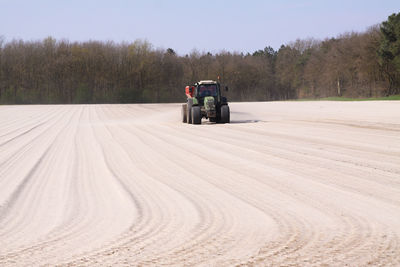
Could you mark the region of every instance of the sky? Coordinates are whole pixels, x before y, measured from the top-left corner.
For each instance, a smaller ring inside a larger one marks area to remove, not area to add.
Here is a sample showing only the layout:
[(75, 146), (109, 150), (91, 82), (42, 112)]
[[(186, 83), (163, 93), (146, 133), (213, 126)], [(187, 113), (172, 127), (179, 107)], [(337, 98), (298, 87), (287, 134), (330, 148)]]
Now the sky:
[(51, 36), (57, 39), (67, 39), (71, 41), (80, 41), (95, 40), (121, 42), (132, 42), (138, 39), (149, 41), (155, 48), (173, 48), (180, 56), (194, 51), (215, 53), (223, 50), (227, 51), (250, 53), (268, 46), (278, 49), (283, 44), (288, 44), (296, 40), (309, 38), (322, 39), (334, 37), (350, 31), (362, 32), (371, 26), (385, 21), (390, 14), (400, 12), (400, 0), (337, 0), (333, 1), (315, 0), (284, 0), (278, 1), (262, 0), (200, 0), (194, 1), (186, 0), (130, 0), (114, 0), (110, 1), (100, 0), (72, 0), (68, 1), (54, 0), (0, 0), (0, 36), (7, 41), (15, 39), (38, 40)]

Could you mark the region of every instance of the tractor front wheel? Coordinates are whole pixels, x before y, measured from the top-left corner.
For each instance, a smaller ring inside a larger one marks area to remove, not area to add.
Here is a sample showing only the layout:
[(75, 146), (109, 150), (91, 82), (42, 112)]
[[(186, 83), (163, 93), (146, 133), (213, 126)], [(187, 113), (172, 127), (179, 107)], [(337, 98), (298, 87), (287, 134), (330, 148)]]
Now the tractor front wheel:
[(223, 105), (222, 107), (221, 105), (220, 122), (223, 123), (230, 123), (230, 113), (229, 106), (227, 105)]
[(201, 108), (198, 106), (193, 106), (192, 109), (191, 113), (192, 117), (192, 123), (195, 124), (201, 124), (201, 118), (202, 120), (201, 112)]

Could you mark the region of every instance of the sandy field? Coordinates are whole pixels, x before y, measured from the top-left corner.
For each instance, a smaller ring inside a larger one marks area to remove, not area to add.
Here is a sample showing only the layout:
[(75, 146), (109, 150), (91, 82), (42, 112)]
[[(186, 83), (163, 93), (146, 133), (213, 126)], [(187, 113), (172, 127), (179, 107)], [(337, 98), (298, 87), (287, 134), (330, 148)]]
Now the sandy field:
[(400, 266), (400, 101), (362, 102), (275, 102), (230, 104), (232, 124), (216, 124), (188, 125), (180, 122), (180, 104), (118, 105), (64, 105), (0, 106), (0, 266), (207, 266)]

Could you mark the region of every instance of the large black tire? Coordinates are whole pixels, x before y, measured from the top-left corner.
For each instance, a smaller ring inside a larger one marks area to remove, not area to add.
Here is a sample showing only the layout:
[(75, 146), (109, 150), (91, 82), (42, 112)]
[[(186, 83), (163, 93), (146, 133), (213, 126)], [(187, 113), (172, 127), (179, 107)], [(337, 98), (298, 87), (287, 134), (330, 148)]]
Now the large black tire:
[(182, 104), (181, 114), (182, 118), (182, 122), (185, 123), (187, 122), (187, 104)]
[(192, 117), (192, 123), (195, 124), (201, 124), (201, 118), (202, 120), (201, 112), (201, 108), (198, 106), (193, 106), (192, 109), (191, 113)]
[(192, 111), (193, 99), (190, 99), (189, 97), (188, 102), (186, 106), (187, 106), (187, 122), (188, 124), (192, 124)]
[(220, 117), (221, 115), (220, 122), (223, 123), (230, 123), (230, 113), (229, 106), (227, 105), (223, 105), (221, 106), (221, 110)]

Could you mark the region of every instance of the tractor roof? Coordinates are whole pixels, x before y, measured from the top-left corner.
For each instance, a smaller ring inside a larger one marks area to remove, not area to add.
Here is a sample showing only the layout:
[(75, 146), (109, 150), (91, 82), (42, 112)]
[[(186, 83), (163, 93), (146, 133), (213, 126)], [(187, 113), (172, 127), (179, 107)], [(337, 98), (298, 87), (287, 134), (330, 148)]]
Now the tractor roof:
[(197, 83), (200, 85), (203, 84), (215, 84), (218, 82), (211, 80), (204, 80)]

